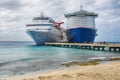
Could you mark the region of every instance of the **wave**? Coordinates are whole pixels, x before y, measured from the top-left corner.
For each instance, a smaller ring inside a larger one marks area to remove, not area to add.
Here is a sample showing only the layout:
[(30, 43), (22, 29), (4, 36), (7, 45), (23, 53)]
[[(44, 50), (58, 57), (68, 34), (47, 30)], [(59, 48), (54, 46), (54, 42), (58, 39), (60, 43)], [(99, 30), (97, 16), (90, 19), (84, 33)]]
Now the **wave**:
[(0, 63), (0, 67), (1, 66), (12, 64), (18, 62), (28, 61), (40, 59), (38, 58), (24, 58), (20, 59), (11, 61), (7, 61), (7, 62)]

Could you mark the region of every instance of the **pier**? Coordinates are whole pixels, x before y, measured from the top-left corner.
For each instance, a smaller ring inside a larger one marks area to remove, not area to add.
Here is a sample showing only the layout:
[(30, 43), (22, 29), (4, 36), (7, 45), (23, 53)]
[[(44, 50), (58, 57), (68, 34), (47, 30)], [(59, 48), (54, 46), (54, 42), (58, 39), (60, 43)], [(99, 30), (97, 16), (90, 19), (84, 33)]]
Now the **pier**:
[(61, 47), (70, 48), (74, 48), (85, 49), (92, 50), (105, 51), (109, 51), (120, 52), (120, 44), (100, 44), (96, 43), (92, 44), (86, 43), (50, 43), (49, 42), (45, 43), (46, 46), (50, 46)]

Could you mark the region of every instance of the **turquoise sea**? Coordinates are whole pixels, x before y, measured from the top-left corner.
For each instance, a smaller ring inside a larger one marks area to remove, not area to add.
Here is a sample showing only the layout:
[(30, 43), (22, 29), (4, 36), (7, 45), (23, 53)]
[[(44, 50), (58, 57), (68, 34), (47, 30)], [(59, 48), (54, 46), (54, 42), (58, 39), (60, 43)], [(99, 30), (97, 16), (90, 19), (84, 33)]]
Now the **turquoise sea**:
[(40, 72), (48, 70), (55, 69), (63, 68), (66, 66), (61, 65), (61, 63), (71, 61), (84, 61), (88, 60), (92, 58), (111, 57), (116, 57), (120, 56), (120, 53), (118, 52), (99, 51), (87, 50), (78, 49), (72, 48), (63, 48), (59, 47), (43, 46), (36, 46), (34, 42), (26, 42), (14, 41), (8, 42), (2, 41), (4, 42), (0, 42), (0, 77), (3, 77), (17, 75), (22, 75), (27, 73), (38, 72), (38, 71)]

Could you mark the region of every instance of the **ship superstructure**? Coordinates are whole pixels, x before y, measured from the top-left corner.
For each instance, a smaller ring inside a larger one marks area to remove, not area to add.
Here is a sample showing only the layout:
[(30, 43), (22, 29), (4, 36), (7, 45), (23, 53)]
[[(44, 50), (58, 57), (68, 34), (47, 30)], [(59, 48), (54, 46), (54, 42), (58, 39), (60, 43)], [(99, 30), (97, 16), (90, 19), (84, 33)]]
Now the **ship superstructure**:
[(66, 31), (68, 42), (73, 42), (82, 43), (86, 42), (89, 43), (93, 43), (95, 39), (97, 29), (95, 27), (95, 18), (99, 15), (97, 14), (92, 12), (88, 12), (88, 11), (82, 9), (82, 6), (81, 9), (79, 11), (71, 13), (65, 14), (65, 16), (67, 19), (67, 31)]
[(38, 45), (44, 45), (46, 41), (47, 42), (61, 42), (63, 39), (63, 33), (62, 32), (64, 31), (61, 31), (60, 24), (61, 24), (63, 23), (58, 23), (54, 21), (51, 17), (47, 17), (43, 15), (43, 14), (42, 12), (40, 17), (34, 17), (33, 19), (33, 23), (32, 24), (28, 24), (26, 25), (27, 29), (26, 31), (33, 39), (36, 43)]

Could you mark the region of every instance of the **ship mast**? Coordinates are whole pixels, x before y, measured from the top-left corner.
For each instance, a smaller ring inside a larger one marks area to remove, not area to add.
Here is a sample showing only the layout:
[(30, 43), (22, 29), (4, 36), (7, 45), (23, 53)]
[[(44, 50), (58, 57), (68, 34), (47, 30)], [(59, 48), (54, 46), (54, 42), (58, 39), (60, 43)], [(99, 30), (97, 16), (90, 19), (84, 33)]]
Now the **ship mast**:
[(80, 7), (80, 10), (84, 9), (83, 8), (82, 4)]
[(41, 14), (41, 17), (44, 17), (44, 12), (41, 12), (40, 16)]

